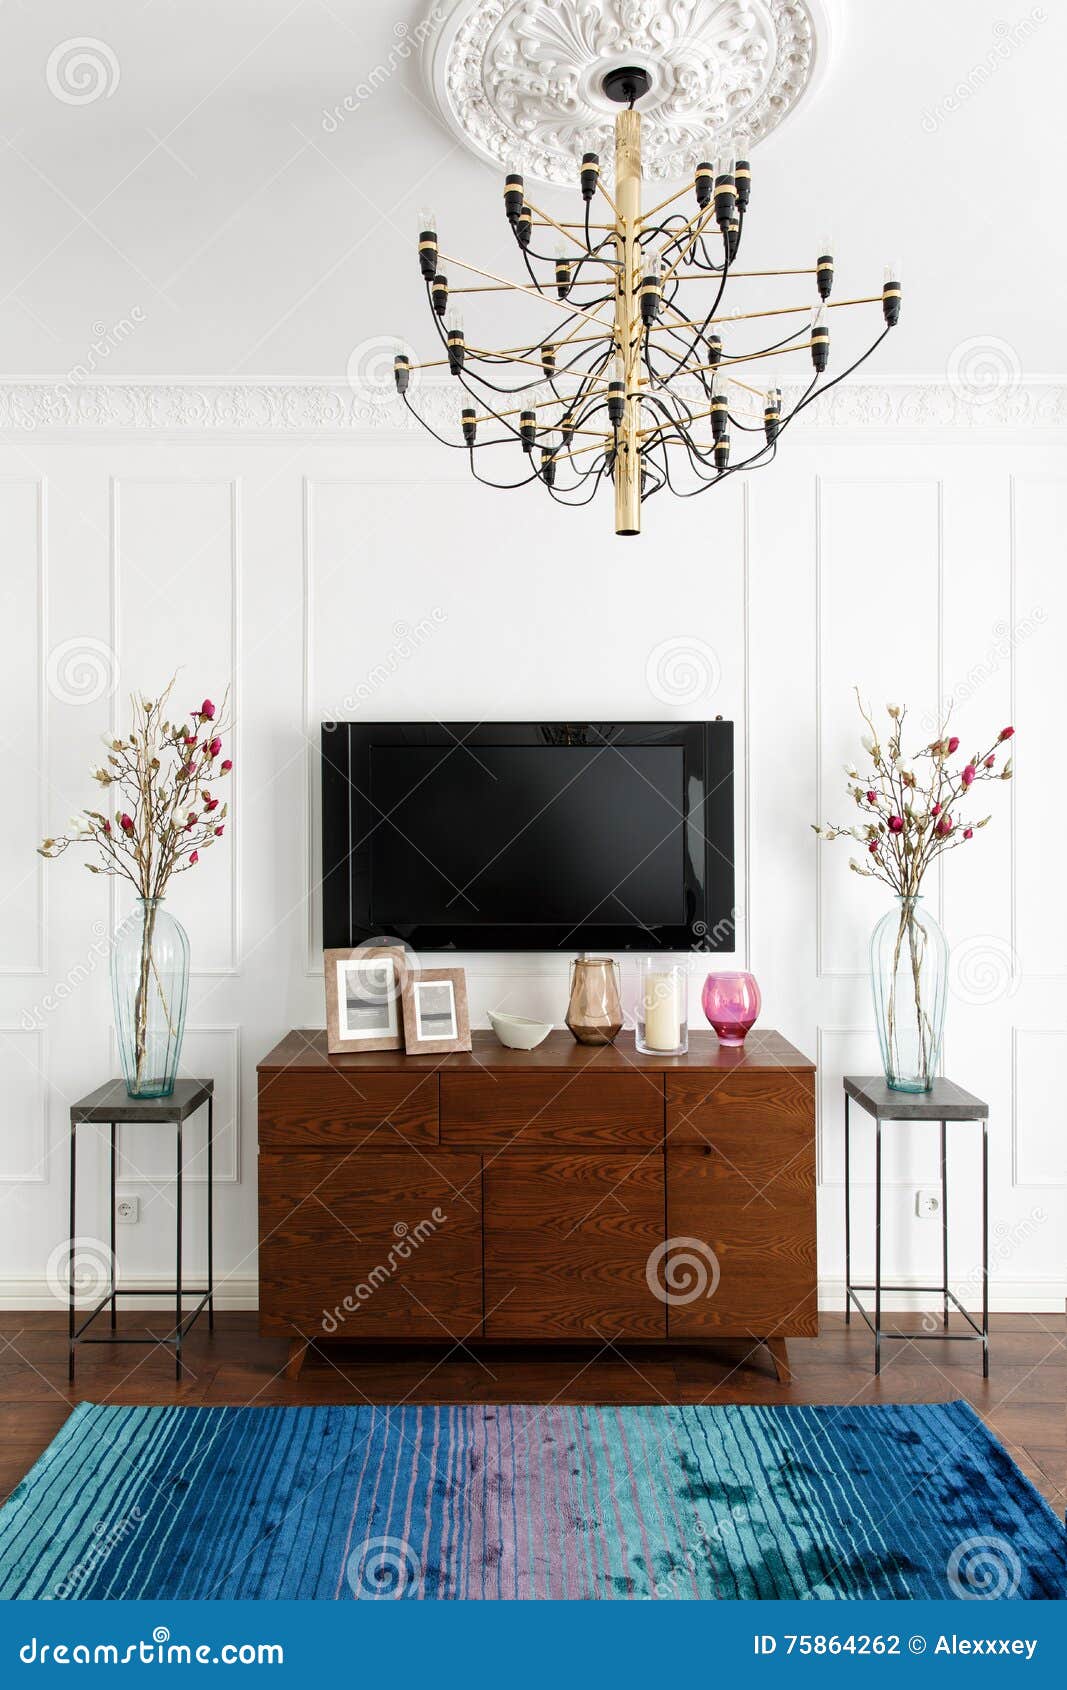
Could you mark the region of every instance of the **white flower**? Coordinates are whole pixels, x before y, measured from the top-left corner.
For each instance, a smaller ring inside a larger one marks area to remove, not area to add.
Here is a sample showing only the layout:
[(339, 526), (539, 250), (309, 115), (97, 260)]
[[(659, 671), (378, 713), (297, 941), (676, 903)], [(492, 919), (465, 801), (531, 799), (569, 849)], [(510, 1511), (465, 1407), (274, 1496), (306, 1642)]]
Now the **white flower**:
[(863, 747), (868, 754), (873, 756), (877, 748), (876, 742), (872, 736), (864, 734), (861, 738), (861, 743)]
[(894, 720), (898, 718), (900, 714), (900, 707), (893, 703), (888, 703), (886, 706), (887, 712)]
[(852, 779), (859, 779), (858, 772), (855, 767), (849, 764), (845, 764), (843, 767), (848, 777)]

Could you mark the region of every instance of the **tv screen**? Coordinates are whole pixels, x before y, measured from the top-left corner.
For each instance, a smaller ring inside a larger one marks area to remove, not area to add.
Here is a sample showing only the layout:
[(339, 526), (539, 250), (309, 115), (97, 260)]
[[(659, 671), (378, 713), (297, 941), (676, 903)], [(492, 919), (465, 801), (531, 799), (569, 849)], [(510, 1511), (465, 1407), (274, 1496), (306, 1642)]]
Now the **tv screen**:
[(717, 948), (707, 935), (733, 900), (730, 724), (339, 724), (323, 727), (324, 944), (332, 948), (395, 936), (420, 949), (640, 949)]

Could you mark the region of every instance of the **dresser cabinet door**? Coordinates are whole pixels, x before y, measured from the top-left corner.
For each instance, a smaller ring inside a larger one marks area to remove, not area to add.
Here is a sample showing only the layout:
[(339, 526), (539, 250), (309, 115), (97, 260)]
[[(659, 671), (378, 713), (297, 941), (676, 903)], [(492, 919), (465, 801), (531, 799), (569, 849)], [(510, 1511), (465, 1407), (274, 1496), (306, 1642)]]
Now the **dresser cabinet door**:
[(464, 1338), (481, 1333), (482, 1314), (481, 1163), (477, 1155), (436, 1151), (424, 1155), (355, 1151), (342, 1157), (328, 1150), (262, 1151), (259, 1158), (261, 1330), (318, 1337)]
[(722, 1076), (668, 1075), (667, 1234), (675, 1243), (664, 1265), (672, 1284), (667, 1328), (672, 1337), (813, 1335), (817, 1332), (816, 1233), (813, 1078), (810, 1073), (759, 1070)]
[(649, 1286), (649, 1259), (663, 1240), (664, 1196), (662, 1152), (615, 1154), (551, 1153), (514, 1149), (485, 1160), (485, 1335), (499, 1338), (662, 1339), (666, 1336), (665, 1305)]

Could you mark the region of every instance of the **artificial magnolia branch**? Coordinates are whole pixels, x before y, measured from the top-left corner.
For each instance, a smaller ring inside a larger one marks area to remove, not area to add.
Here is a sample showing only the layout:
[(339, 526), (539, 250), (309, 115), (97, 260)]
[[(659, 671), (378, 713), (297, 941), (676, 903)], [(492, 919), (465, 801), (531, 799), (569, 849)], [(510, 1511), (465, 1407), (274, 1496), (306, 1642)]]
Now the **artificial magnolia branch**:
[(88, 807), (74, 818), (71, 833), (44, 840), (37, 850), (47, 858), (56, 858), (72, 845), (95, 844), (102, 860), (85, 864), (92, 873), (126, 877), (146, 903), (162, 898), (172, 874), (184, 872), (198, 863), (201, 852), (223, 836), (228, 805), (212, 794), (211, 785), (232, 771), (232, 759), (223, 756), (223, 735), (230, 726), (225, 719), (226, 697), (219, 711), (208, 697), (183, 723), (171, 722), (167, 714), (174, 678), (155, 702), (139, 696), (132, 697), (133, 726), (125, 739), (103, 736), (108, 755), (104, 764), (90, 766), (92, 776), (106, 791), (116, 787), (121, 803), (112, 816)]
[[(961, 741), (943, 726), (938, 737), (906, 760), (901, 746), (907, 708), (887, 704), (890, 727), (884, 748), (857, 691), (859, 710), (868, 730), (861, 742), (873, 765), (873, 774), (863, 777), (853, 765), (846, 765), (849, 794), (866, 818), (862, 826), (814, 825), (814, 833), (827, 840), (849, 837), (867, 844), (866, 862), (849, 859), (852, 871), (879, 879), (901, 898), (917, 898), (925, 872), (940, 855), (967, 842), (992, 819), (989, 815), (965, 825), (958, 809), (979, 781), (1012, 779), (1012, 759), (1007, 755), (999, 768), (997, 758), (1015, 733), (1011, 725), (1002, 729), (991, 746), (962, 763), (949, 761), (957, 758)], [(929, 768), (915, 772), (925, 762)]]

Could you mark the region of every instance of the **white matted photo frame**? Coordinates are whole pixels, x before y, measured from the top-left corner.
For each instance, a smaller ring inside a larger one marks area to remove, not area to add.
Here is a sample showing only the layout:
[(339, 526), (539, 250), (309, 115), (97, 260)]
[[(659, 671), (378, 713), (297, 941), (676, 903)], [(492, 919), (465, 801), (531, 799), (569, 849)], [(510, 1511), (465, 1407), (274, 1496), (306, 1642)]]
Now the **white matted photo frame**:
[(403, 1018), (401, 1004), (404, 985), (412, 976), (411, 960), (402, 947), (367, 946), (350, 949), (333, 949), (324, 951), (328, 1051), (333, 1054), (400, 1050), (404, 1048)]
[(405, 1048), (409, 1054), (430, 1054), (472, 1050), (465, 971), (461, 968), (422, 969), (418, 974), (409, 972), (402, 984), (402, 1005)]

